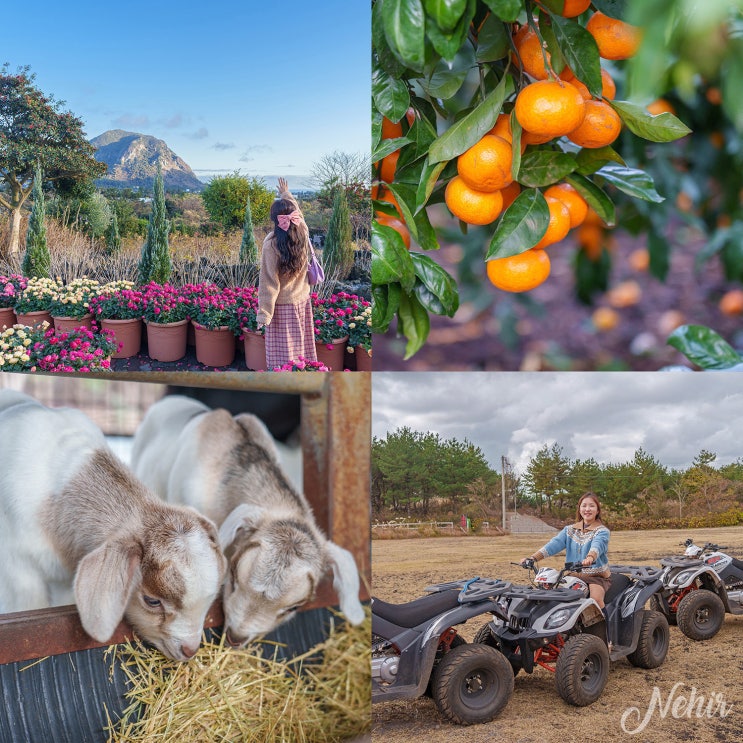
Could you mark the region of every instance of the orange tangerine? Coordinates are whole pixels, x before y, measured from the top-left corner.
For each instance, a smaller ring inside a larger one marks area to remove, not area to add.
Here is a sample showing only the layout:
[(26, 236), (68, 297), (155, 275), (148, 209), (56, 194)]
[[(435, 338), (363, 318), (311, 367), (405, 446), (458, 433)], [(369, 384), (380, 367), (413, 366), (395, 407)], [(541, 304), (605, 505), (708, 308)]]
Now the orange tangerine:
[(612, 18), (598, 11), (591, 16), (585, 27), (592, 35), (596, 41), (600, 56), (605, 59), (616, 60), (627, 59), (636, 53), (640, 45), (642, 33), (638, 27), (629, 24), (618, 19)]
[(570, 229), (570, 212), (568, 208), (560, 199), (550, 196), (545, 196), (550, 212), (550, 218), (547, 230), (543, 237), (534, 245), (534, 249), (541, 249), (560, 241), (566, 237)]
[(551, 266), (549, 257), (545, 251), (531, 249), (514, 256), (487, 261), (487, 274), (489, 279), (494, 286), (502, 290), (512, 292), (521, 292), (530, 290), (540, 285), (548, 278)]
[(500, 191), (483, 192), (470, 188), (461, 176), (456, 176), (449, 181), (445, 191), (445, 202), (452, 214), (468, 224), (479, 225), (486, 225), (492, 223), (502, 211), (503, 199)]
[(521, 191), (520, 183), (514, 181), (513, 182), (500, 191), (503, 199), (503, 210), (507, 209), (519, 195)]
[[(607, 99), (612, 100), (616, 97), (616, 86), (613, 80), (607, 71), (603, 69), (601, 70), (602, 82), (602, 96)], [(569, 83), (578, 89), (585, 101), (591, 100), (592, 96), (586, 85), (576, 78), (572, 78)]]
[(603, 101), (585, 101), (585, 117), (579, 126), (568, 134), (568, 139), (581, 147), (590, 148), (599, 148), (610, 144), (616, 140), (621, 130), (622, 124), (621, 119), (611, 106)]
[(646, 110), (653, 115), (658, 115), (662, 113), (667, 113), (676, 114), (675, 108), (665, 98), (658, 98), (647, 106)]
[(588, 209), (588, 205), (585, 200), (574, 187), (566, 183), (552, 185), (544, 191), (545, 197), (553, 197), (558, 199), (563, 202), (568, 209), (570, 218), (570, 229), (575, 228), (583, 223), (587, 215)]
[(706, 91), (705, 96), (709, 103), (713, 105), (719, 105), (723, 102), (722, 94), (719, 88), (715, 87), (711, 87)]
[(604, 241), (604, 231), (602, 227), (596, 224), (589, 223), (586, 219), (583, 224), (579, 226), (577, 233), (577, 238), (578, 242), (591, 260), (598, 260), (603, 251)]
[(393, 182), (398, 160), (400, 155), (400, 151), (396, 150), (382, 159), (379, 171), (379, 175), (381, 180), (388, 183)]
[[(578, 16), (587, 10), (591, 4), (591, 0), (564, 0), (563, 10), (559, 15), (569, 18)], [(542, 7), (541, 3), (536, 3)]]
[(725, 293), (721, 298), (718, 305), (719, 308), (722, 313), (730, 316), (743, 314), (743, 290), (739, 289), (734, 289)]
[(489, 134), (485, 134), (482, 139), (457, 158), (457, 166), (458, 174), (471, 189), (485, 192), (498, 190), (511, 183), (512, 148), (510, 143), (501, 137)]
[(393, 122), (386, 117), (383, 117), (382, 122), (382, 134), (381, 132), (382, 139), (390, 139), (402, 137), (402, 126), (400, 122)]
[(584, 118), (586, 104), (578, 90), (570, 84), (563, 81), (539, 81), (525, 86), (516, 97), (515, 110), (517, 119), (525, 131), (551, 138), (565, 135), (577, 128)]

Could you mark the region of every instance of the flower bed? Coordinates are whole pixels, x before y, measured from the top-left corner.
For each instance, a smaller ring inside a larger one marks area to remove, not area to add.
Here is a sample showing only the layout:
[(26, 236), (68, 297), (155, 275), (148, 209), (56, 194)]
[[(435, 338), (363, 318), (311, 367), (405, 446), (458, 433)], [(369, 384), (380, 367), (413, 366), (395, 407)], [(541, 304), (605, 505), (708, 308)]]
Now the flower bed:
[[(243, 337), (248, 331), (257, 332), (258, 289), (254, 286), (221, 288), (213, 283), (189, 284), (180, 287), (152, 282), (140, 287), (129, 281), (115, 281), (102, 285), (90, 279), (80, 278), (66, 284), (50, 279), (27, 279), (20, 275), (0, 276), (0, 307), (7, 306), (18, 312), (45, 311), (58, 316), (81, 318), (89, 312), (94, 318), (92, 337), (75, 331), (53, 334), (43, 340), (37, 331), (26, 328), (23, 335), (16, 329), (5, 338), (4, 361), (0, 368), (41, 368), (39, 359), (49, 356), (43, 369), (47, 371), (82, 371), (100, 367), (96, 358), (74, 358), (73, 369), (69, 369), (70, 352), (89, 342), (93, 353), (99, 347), (106, 356), (106, 348), (113, 343), (109, 335), (102, 335), (101, 324), (104, 320), (140, 319), (148, 323), (167, 324), (190, 318), (191, 322), (210, 329), (227, 327), (236, 337)], [(318, 343), (331, 345), (348, 336), (350, 348), (371, 349), (371, 303), (356, 295), (338, 291), (329, 297), (312, 296), (315, 335)], [(49, 352), (42, 356), (29, 354), (23, 344), (32, 335), (35, 343), (41, 343), (39, 353), (46, 348)], [(316, 370), (303, 359), (289, 365), (295, 371)]]

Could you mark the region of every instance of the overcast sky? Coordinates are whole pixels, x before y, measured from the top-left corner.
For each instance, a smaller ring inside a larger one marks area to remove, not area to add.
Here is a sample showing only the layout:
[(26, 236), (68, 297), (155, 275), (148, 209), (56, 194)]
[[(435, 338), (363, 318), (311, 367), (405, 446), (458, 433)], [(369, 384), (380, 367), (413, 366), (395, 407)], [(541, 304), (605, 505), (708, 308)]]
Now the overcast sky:
[(495, 373), (391, 372), (373, 374), (372, 419), (373, 436), (382, 437), (402, 426), (438, 433), (442, 438), (467, 439), (481, 448), (492, 467), (500, 472), (501, 456), (505, 454), (520, 473), (542, 446), (558, 443), (570, 459), (594, 459), (600, 463), (630, 461), (639, 446), (670, 468), (687, 468), (702, 447), (718, 454), (715, 466), (730, 463), (743, 456), (743, 374), (718, 372), (690, 373), (549, 373), (499, 372)]
[(88, 139), (113, 128), (160, 137), (195, 170), (237, 170), (253, 176), (284, 175), (294, 188), (301, 186), (292, 176), (309, 173), (312, 164), (336, 150), (351, 153), (370, 151), (370, 3), (331, 0), (315, 3), (293, 0), (278, 3), (226, 0), (216, 3), (184, 3), (180, 0), (130, 0), (126, 3), (38, 0), (33, 3), (3, 2), (0, 65), (8, 61), (11, 72), (27, 64), (36, 75), (36, 85), (45, 93), (67, 102), (66, 108), (82, 119)]

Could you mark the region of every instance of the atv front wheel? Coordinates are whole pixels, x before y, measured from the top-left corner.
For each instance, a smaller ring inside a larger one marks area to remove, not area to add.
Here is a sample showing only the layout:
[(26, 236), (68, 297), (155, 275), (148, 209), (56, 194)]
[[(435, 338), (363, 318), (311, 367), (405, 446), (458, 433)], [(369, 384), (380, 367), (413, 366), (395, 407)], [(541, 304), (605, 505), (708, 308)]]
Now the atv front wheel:
[(656, 668), (664, 662), (669, 647), (670, 633), (668, 623), (663, 612), (644, 610), (637, 647), (635, 651), (627, 656), (629, 662), (634, 666), (649, 669)]
[(694, 640), (706, 640), (712, 638), (719, 630), (725, 618), (725, 610), (723, 602), (717, 594), (707, 589), (697, 589), (688, 593), (679, 604), (677, 614), (677, 623), (680, 630), (688, 637)]
[(432, 688), (434, 700), (442, 714), (455, 723), (466, 725), (490, 721), (500, 713), (507, 703), (513, 691), (514, 685), (513, 674), (505, 657), (497, 650), (484, 644), (468, 644), (454, 648), (445, 654), (435, 671)]
[(566, 702), (575, 706), (587, 706), (594, 702), (601, 694), (607, 682), (609, 669), (609, 655), (606, 643), (596, 636), (588, 634), (579, 634), (568, 638), (556, 661), (555, 678), (557, 691)]

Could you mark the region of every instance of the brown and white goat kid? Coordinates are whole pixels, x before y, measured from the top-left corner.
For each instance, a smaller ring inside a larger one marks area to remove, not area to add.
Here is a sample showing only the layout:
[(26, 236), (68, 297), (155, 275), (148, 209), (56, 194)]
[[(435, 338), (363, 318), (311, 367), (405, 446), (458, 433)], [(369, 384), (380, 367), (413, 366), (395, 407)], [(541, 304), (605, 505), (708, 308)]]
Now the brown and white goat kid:
[(342, 611), (352, 624), (362, 623), (365, 614), (358, 598), (359, 580), (357, 568), (351, 553), (328, 540), (319, 530), (305, 497), (293, 488), (280, 465), (275, 441), (263, 423), (250, 413), (233, 416), (224, 409), (212, 410), (200, 402), (181, 396), (169, 396), (152, 405), (135, 435), (132, 459), (135, 473), (155, 491), (170, 502), (191, 505), (219, 525), (220, 543), (228, 560), (229, 569), (223, 593), (226, 640), (235, 647), (268, 632), (294, 615), (297, 609), (311, 600), (324, 573), (331, 567)]
[(0, 390), (0, 430), (5, 445), (0, 449), (0, 612), (21, 611), (75, 602), (85, 631), (100, 643), (108, 640), (124, 617), (140, 636), (173, 660), (189, 660), (198, 650), (206, 613), (221, 589), (226, 563), (220, 549), (215, 525), (191, 509), (166, 504), (149, 491), (110, 451), (101, 430), (80, 411), (71, 409), (49, 409), (22, 393)]

